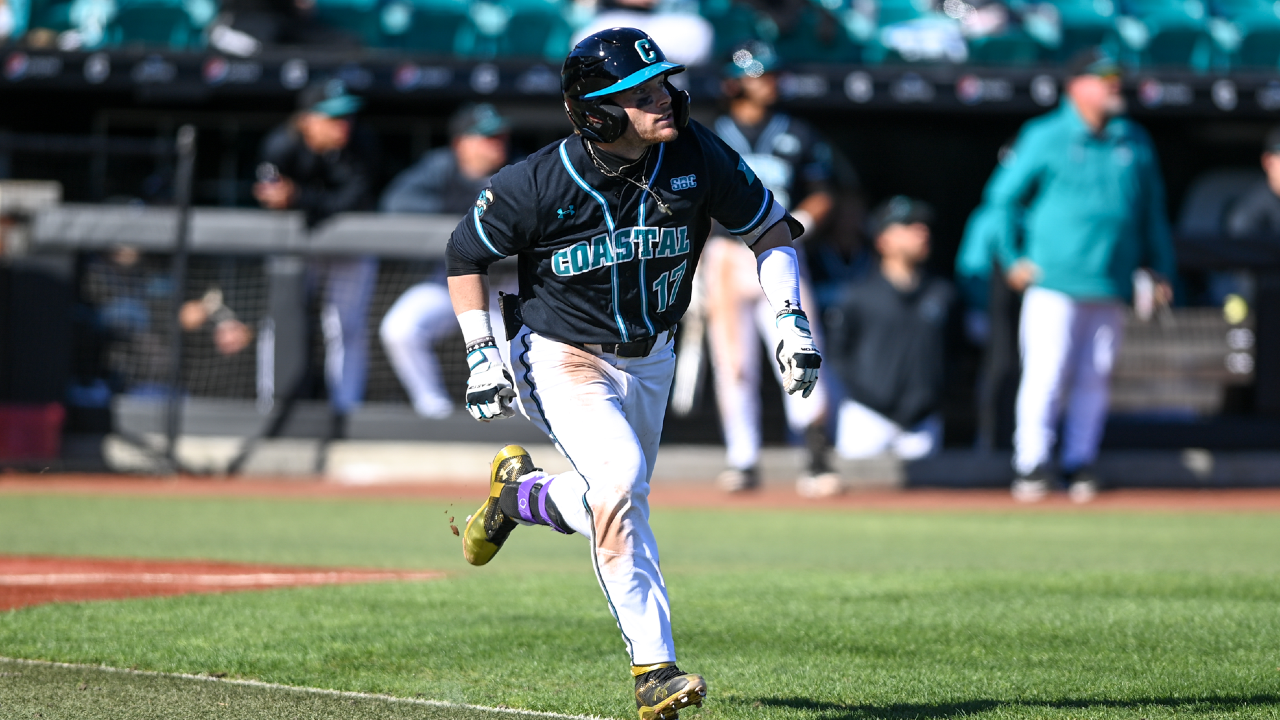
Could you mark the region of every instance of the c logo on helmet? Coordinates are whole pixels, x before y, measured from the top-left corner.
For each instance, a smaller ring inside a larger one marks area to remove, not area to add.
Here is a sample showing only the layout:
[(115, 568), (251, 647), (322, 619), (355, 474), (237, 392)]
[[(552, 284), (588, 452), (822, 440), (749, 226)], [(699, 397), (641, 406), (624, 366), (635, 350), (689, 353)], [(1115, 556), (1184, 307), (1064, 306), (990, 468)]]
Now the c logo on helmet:
[(657, 58), (657, 54), (650, 39), (646, 38), (635, 42), (635, 47), (640, 56), (645, 63), (653, 63)]

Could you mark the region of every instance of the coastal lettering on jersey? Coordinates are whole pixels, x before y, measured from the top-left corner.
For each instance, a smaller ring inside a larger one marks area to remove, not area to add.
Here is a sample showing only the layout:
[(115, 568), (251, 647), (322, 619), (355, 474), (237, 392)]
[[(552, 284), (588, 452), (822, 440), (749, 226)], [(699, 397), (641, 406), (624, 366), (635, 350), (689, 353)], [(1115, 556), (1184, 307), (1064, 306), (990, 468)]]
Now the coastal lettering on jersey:
[(673, 257), (689, 254), (690, 248), (687, 227), (667, 228), (636, 226), (616, 230), (611, 237), (608, 233), (602, 234), (555, 252), (552, 257), (552, 267), (555, 274), (564, 278), (615, 264), (634, 260)]

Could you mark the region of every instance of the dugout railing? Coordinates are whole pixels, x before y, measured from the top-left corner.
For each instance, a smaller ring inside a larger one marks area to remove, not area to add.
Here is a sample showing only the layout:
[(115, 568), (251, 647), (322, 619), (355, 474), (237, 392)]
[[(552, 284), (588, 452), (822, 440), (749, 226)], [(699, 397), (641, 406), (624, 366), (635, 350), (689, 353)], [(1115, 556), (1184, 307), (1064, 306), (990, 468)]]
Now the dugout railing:
[[(300, 213), (195, 207), (190, 213), (189, 260), (185, 290), (166, 286), (179, 216), (173, 208), (65, 204), (49, 208), (31, 218), (30, 240), (33, 257), (60, 258), (74, 270), (74, 290), (81, 306), (97, 314), (92, 323), (114, 323), (115, 334), (98, 356), (105, 358), (115, 383), (115, 424), (158, 432), (164, 405), (153, 400), (181, 393), (190, 419), (205, 408), (204, 424), (186, 428), (198, 434), (251, 434), (263, 424), (262, 416), (324, 359), (306, 289), (306, 258), (364, 254), (378, 255), (381, 266), (369, 313), (371, 363), (365, 398), (382, 423), (366, 427), (364, 434), (398, 440), (487, 438), (485, 425), (455, 421), (427, 426), (414, 423), (403, 392), (377, 339), (377, 324), (400, 293), (438, 267), (456, 217), (362, 213), (339, 215), (308, 233)], [(1180, 264), (1198, 271), (1249, 268), (1255, 275), (1255, 299), (1243, 315), (1228, 319), (1218, 307), (1182, 308), (1144, 323), (1133, 317), (1116, 370), (1115, 409), (1128, 418), (1109, 429), (1110, 445), (1151, 446), (1264, 447), (1280, 408), (1280, 249), (1272, 241), (1231, 241), (1205, 237), (1178, 240)], [(220, 353), (208, 328), (183, 333), (181, 386), (169, 386), (168, 350), (175, 337), (157, 320), (175, 313), (174, 298), (190, 301), (207, 298), (216, 289), (220, 303), (253, 329), (253, 340), (235, 353)], [(687, 441), (717, 442), (712, 403), (705, 400), (701, 411), (688, 419), (674, 419), (667, 436)], [(466, 377), (460, 342), (453, 338), (437, 346), (447, 385), (460, 396)], [(291, 433), (316, 436), (325, 430), (320, 419), (301, 417)], [(114, 258), (123, 248), (132, 265), (122, 266)], [(1243, 392), (1250, 397), (1245, 404), (1230, 399)]]

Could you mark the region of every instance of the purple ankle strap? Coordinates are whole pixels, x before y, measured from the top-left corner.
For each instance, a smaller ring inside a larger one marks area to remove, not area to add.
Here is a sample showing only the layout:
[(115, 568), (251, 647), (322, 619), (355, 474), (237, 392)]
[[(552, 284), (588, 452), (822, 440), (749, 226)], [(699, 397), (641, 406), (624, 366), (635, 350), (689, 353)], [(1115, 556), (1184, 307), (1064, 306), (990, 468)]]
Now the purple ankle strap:
[(535, 523), (534, 517), (530, 505), (530, 494), (535, 483), (545, 478), (540, 474), (531, 474), (528, 479), (520, 483), (517, 494), (518, 502), (518, 508), (521, 518), (527, 522), (531, 523)]
[(555, 475), (544, 483), (539, 494), (539, 512), (541, 516), (550, 528), (559, 533), (568, 535), (573, 532), (561, 528), (552, 521), (547, 512), (546, 507), (546, 501), (549, 486), (556, 479)]

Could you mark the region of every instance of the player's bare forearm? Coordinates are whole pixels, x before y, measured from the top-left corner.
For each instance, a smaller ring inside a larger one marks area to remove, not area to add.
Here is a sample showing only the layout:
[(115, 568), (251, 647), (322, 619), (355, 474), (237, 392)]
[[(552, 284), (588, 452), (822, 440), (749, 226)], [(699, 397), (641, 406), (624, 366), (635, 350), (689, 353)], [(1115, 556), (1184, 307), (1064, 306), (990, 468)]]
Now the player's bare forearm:
[(448, 288), (455, 315), (460, 315), (465, 312), (473, 310), (480, 310), (489, 311), (489, 291), (487, 275), (474, 274), (468, 275), (452, 276), (448, 278)]
[(790, 246), (792, 242), (790, 230), (786, 222), (779, 222), (763, 234), (751, 247), (757, 258), (767, 251), (774, 248)]

